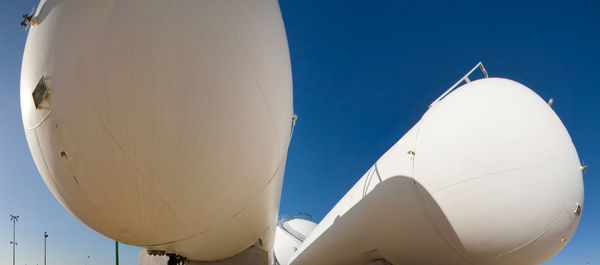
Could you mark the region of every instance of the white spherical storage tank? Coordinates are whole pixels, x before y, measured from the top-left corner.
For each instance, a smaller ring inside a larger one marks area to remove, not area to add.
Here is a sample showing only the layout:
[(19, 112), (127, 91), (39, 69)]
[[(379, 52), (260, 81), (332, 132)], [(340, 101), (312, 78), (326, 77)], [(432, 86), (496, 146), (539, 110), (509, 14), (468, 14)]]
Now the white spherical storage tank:
[(288, 262), (292, 265), (364, 265), (376, 260), (384, 260), (391, 264), (520, 265), (540, 264), (560, 251), (572, 237), (579, 222), (583, 203), (583, 182), (579, 158), (573, 143), (564, 125), (549, 105), (534, 92), (520, 83), (500, 78), (485, 78), (465, 84), (432, 105), (417, 124), (383, 155), (323, 219)]
[(290, 219), (285, 219), (280, 221), (276, 229), (273, 251), (275, 265), (288, 265), (288, 261), (290, 258), (298, 249), (305, 240), (308, 235), (312, 232), (317, 225), (312, 220), (304, 218), (294, 218)]
[(32, 21), (24, 52), (21, 77), (21, 107), (26, 136), (34, 161), (48, 187), (59, 201), (75, 216), (90, 227), (108, 237), (125, 243), (178, 254), (194, 260), (217, 260), (232, 256), (253, 245), (268, 249), (272, 247), (293, 113), (291, 69), (286, 35), (277, 0), (191, 0), (173, 1), (151, 0), (42, 0)]

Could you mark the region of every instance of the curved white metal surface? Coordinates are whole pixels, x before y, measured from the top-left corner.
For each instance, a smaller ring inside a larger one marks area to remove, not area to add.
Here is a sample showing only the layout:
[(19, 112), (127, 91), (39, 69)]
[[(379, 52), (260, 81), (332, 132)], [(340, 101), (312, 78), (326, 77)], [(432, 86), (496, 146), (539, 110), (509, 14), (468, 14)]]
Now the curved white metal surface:
[(315, 228), (317, 224), (309, 220), (298, 218), (280, 221), (276, 229), (274, 242), (275, 242), (273, 250), (276, 264), (279, 265), (287, 265), (290, 258), (299, 248), (306, 238)]
[[(286, 36), (277, 0), (185, 0), (181, 1), (137, 0), (120, 1), (108, 0), (41, 0), (27, 39), (23, 59), (21, 79), (21, 107), (26, 136), (34, 160), (44, 180), (57, 199), (74, 215), (96, 231), (121, 242), (179, 254), (195, 260), (216, 260), (232, 256), (255, 244), (267, 249), (272, 247), (293, 113), (291, 71)], [(50, 94), (36, 110), (31, 93), (42, 76), (46, 78)]]
[(507, 264), (539, 264), (558, 253), (573, 235), (580, 218), (575, 212), (578, 204), (583, 205), (583, 185), (578, 156), (567, 130), (548, 104), (528, 88), (514, 81), (498, 78), (489, 78), (475, 81), (462, 86), (431, 107), (415, 126), (378, 160), (374, 165), (337, 204), (310, 235), (288, 263), (294, 265), (368, 264), (372, 260), (383, 259), (393, 264)]

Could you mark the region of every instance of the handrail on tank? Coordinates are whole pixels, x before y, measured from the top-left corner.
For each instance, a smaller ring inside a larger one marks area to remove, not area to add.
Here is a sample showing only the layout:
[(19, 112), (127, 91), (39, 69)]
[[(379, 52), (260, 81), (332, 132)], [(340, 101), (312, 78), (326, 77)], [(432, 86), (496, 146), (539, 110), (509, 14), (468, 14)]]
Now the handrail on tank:
[(313, 216), (307, 213), (297, 213), (291, 216), (285, 216), (281, 219), (283, 220), (278, 221), (277, 226), (278, 226), (292, 236), (301, 242), (305, 242), (306, 236), (292, 228), (291, 226), (286, 223), (289, 221), (295, 219), (301, 219), (311, 221), (313, 221)]
[(299, 212), (300, 213), (296, 213), (290, 216), (291, 215), (286, 215), (282, 216), (282, 218), (279, 222), (279, 223), (284, 222), (286, 222), (293, 219), (302, 219), (310, 221), (316, 221), (314, 218), (311, 214)]
[(432, 105), (441, 100), (455, 89), (461, 82), (465, 81), (466, 83), (470, 83), (471, 81), (468, 77), (478, 68), (480, 68), (485, 78), (488, 78), (488, 74), (485, 68), (482, 63), (483, 62), (478, 62), (469, 72), (460, 79), (440, 96), (428, 106), (430, 109)]

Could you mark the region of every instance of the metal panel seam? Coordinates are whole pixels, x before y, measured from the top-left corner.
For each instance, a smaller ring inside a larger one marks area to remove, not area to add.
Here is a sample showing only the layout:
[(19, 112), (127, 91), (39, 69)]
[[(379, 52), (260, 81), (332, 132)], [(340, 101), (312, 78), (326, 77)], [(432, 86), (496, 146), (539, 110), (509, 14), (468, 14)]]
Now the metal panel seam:
[(25, 129), (30, 130), (34, 130), (43, 124), (47, 119), (52, 111), (50, 108), (47, 113), (45, 115), (41, 120), (40, 122), (35, 125), (31, 127), (25, 127)]
[(66, 200), (64, 195), (62, 193), (58, 186), (56, 184), (54, 180), (54, 177), (52, 173), (49, 168), (47, 163), (45, 157), (38, 139), (37, 130), (33, 129), (36, 141), (37, 144), (40, 151), (40, 154), (42, 158), (44, 165), (50, 176), (50, 181), (51, 179), (52, 183), (64, 201), (65, 200)]
[(519, 250), (533, 243), (549, 232), (564, 216), (568, 212), (563, 212), (556, 220), (543, 231), (539, 234), (529, 241), (511, 250), (509, 250), (505, 252), (498, 255), (494, 256), (494, 258), (498, 258), (502, 256), (504, 256)]
[(482, 178), (508, 172), (521, 170), (526, 169), (536, 168), (549, 167), (549, 165), (539, 165), (537, 166), (531, 166), (512, 168), (489, 173), (474, 177), (465, 179), (454, 183), (452, 183), (437, 189), (431, 192), (431, 194), (438, 192), (456, 185), (476, 180)]
[(97, 36), (99, 32), (104, 25), (108, 17), (108, 16), (112, 10), (114, 4), (114, 0), (107, 0), (107, 3), (102, 15), (102, 16), (97, 24), (94, 32), (92, 38), (92, 42), (95, 42), (97, 38)]
[(275, 126), (274, 118), (273, 117), (271, 108), (262, 90), (262, 86), (258, 78), (259, 75), (255, 65), (248, 53), (244, 47), (232, 25), (225, 15), (217, 6), (212, 0), (209, 0), (210, 3), (221, 16), (231, 31), (240, 46), (240, 48), (243, 52), (252, 68), (254, 73), (254, 78), (257, 85), (257, 89), (262, 97), (268, 112), (275, 135), (277, 138), (277, 146), (278, 154), (282, 157), (282, 148), (280, 145), (278, 132)]
[(433, 221), (426, 208), (422, 199), (422, 197), (418, 189), (417, 188), (415, 181), (413, 184), (413, 188), (416, 196), (419, 203), (419, 206), (424, 213), (430, 223), (434, 229), (439, 238), (455, 253), (459, 256), (463, 258), (466, 262), (472, 265), (476, 265), (475, 264), (467, 255), (462, 253), (447, 241)]
[[(95, 105), (90, 101), (88, 96), (83, 89), (79, 89), (83, 96), (83, 99), (87, 101), (88, 105), (90, 105), (92, 109), (96, 115), (98, 120), (106, 130), (106, 131), (110, 136), (113, 142), (118, 146), (121, 151), (127, 158), (136, 171), (144, 182), (149, 186), (152, 191), (158, 198), (167, 208), (177, 220), (179, 220), (175, 212), (162, 196), (156, 190), (152, 184), (148, 180), (141, 172), (132, 157), (127, 153), (123, 147), (116, 138), (110, 129), (110, 128), (104, 121), (101, 114), (97, 109)], [(186, 240), (182, 239), (180, 240), (175, 240), (177, 241)]]

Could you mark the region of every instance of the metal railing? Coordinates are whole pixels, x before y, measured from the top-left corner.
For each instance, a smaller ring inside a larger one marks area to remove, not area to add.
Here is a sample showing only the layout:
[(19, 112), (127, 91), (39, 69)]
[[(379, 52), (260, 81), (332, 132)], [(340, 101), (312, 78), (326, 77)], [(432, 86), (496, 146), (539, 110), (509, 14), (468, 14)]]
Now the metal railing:
[(488, 74), (485, 68), (482, 63), (483, 62), (479, 62), (465, 75), (460, 79), (440, 96), (428, 106), (430, 108), (436, 103), (440, 101), (444, 98), (450, 93), (460, 84), (463, 82), (470, 83), (471, 81), (468, 77), (478, 68), (483, 72), (484, 78), (488, 78)]

